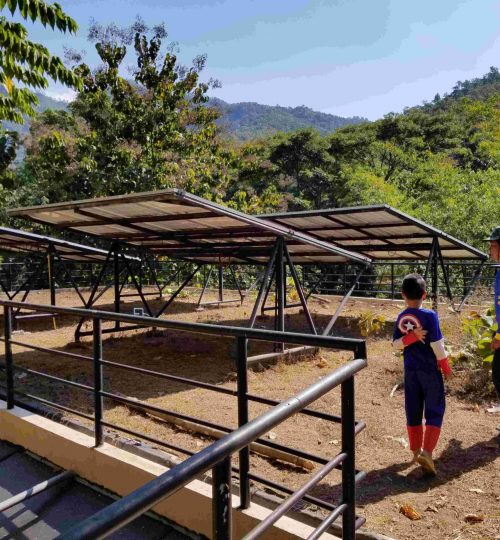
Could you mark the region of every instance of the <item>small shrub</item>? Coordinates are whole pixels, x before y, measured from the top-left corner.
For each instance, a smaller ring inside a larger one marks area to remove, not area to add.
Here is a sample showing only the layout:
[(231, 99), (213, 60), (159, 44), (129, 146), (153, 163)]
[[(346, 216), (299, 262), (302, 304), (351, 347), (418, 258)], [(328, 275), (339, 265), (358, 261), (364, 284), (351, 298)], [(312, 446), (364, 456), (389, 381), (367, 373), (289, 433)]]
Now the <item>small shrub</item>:
[(472, 312), (467, 318), (464, 323), (464, 329), (466, 336), (470, 339), (466, 347), (466, 351), (468, 351), (483, 363), (486, 367), (490, 367), (493, 360), (493, 351), (491, 346), (493, 337), (496, 331), (498, 331), (498, 326), (494, 319), (494, 311), (491, 307), (484, 316), (477, 312)]
[(369, 310), (369, 311), (362, 312), (358, 321), (358, 326), (363, 337), (366, 337), (370, 335), (375, 335), (380, 333), (384, 327), (385, 323), (385, 319), (382, 315), (378, 315), (373, 312)]

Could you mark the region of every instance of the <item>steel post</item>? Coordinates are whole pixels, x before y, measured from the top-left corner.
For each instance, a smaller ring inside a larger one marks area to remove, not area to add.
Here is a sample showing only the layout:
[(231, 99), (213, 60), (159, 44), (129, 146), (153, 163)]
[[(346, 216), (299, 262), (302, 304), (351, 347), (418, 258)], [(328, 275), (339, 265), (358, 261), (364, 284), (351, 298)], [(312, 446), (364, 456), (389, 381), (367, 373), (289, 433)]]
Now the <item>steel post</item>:
[(394, 271), (394, 265), (395, 264), (391, 263), (391, 299), (394, 300), (395, 298), (395, 281), (394, 276), (395, 278)]
[(7, 409), (12, 409), (14, 406), (14, 377), (13, 360), (11, 340), (12, 332), (12, 318), (13, 320), (12, 307), (4, 305), (4, 329), (5, 351), (6, 386), (6, 395)]
[(222, 264), (219, 263), (218, 268), (218, 294), (219, 302), (222, 302), (224, 298), (224, 281), (223, 268)]
[[(113, 274), (114, 296), (114, 310), (116, 313), (120, 313), (120, 286), (119, 277), (120, 273), (119, 262), (119, 246), (115, 244), (113, 247)], [(116, 320), (115, 325), (115, 330), (119, 330), (120, 326), (120, 322)]]
[(234, 280), (235, 284), (236, 287), (240, 297), (241, 302), (242, 304), (245, 297), (245, 295), (242, 290), (240, 285), (235, 271), (234, 270), (233, 265), (229, 265), (230, 272)]
[(54, 248), (50, 247), (47, 256), (47, 264), (49, 284), (50, 296), (50, 304), (55, 306), (56, 304), (55, 276), (54, 267), (54, 254), (53, 249)]
[(355, 442), (354, 393), (354, 377), (351, 377), (342, 383), (341, 390), (342, 442), (342, 451), (347, 456), (342, 465), (342, 503), (348, 505), (342, 516), (342, 540), (355, 540), (356, 516), (355, 499), (356, 495), (355, 468)]
[(93, 321), (93, 360), (94, 382), (94, 405), (95, 439), (95, 445), (98, 446), (102, 444), (103, 438), (103, 429), (102, 425), (103, 413), (103, 399), (102, 395), (103, 385), (102, 350), (102, 327), (101, 320), (96, 317)]
[(213, 468), (212, 473), (212, 506), (213, 532), (212, 536), (213, 540), (231, 540), (232, 536), (232, 520), (231, 489), (231, 457), (226, 457)]
[(453, 296), (449, 280), (449, 265), (448, 268), (445, 264), (441, 249), (437, 241), (436, 246), (437, 253), (442, 271), (448, 298), (450, 301), (452, 307), (454, 310)]
[[(283, 332), (285, 328), (284, 310), (284, 306), (286, 294), (286, 281), (284, 259), (284, 242), (283, 238), (278, 238), (279, 246), (276, 261), (276, 329), (281, 332)], [(283, 352), (285, 347), (284, 343), (277, 343), (276, 348), (277, 352)]]
[[(274, 266), (271, 273), (268, 285), (265, 292), (262, 303), (261, 311), (261, 315), (264, 315), (265, 311), (270, 310), (275, 310), (275, 305), (273, 307), (267, 308), (266, 307), (266, 303), (270, 293), (273, 283), (275, 280), (276, 267)], [(275, 304), (276, 304), (276, 298), (275, 300)]]
[(438, 297), (439, 293), (438, 274), (438, 242), (437, 238), (433, 238), (433, 251), (431, 268), (432, 276), (432, 293), (431, 297), (432, 301), (432, 308), (437, 314), (438, 308)]
[[(248, 423), (249, 418), (248, 407), (248, 389), (247, 366), (247, 339), (242, 337), (237, 337), (237, 386), (238, 408), (238, 426), (240, 427)], [(239, 451), (240, 508), (247, 509), (250, 505), (250, 485), (248, 476), (250, 465), (250, 454), (249, 447), (247, 446)]]

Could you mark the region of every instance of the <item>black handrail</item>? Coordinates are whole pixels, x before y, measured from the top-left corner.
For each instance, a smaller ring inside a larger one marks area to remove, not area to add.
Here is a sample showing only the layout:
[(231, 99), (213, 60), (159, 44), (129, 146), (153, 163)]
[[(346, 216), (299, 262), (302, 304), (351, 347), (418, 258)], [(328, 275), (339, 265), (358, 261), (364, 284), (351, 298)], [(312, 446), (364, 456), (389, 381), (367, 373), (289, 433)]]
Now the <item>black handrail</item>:
[[(249, 441), (270, 447), (279, 452), (287, 452), (297, 457), (322, 465), (324, 475), (334, 468), (341, 469), (343, 498), (337, 507), (306, 494), (322, 474), (316, 474), (300, 492), (302, 500), (311, 501), (331, 512), (322, 525), (323, 530), (342, 514), (344, 539), (354, 538), (355, 530), (365, 521), (355, 516), (355, 486), (364, 474), (355, 470), (355, 437), (365, 426), (364, 422), (356, 422), (354, 416), (354, 374), (366, 365), (366, 345), (364, 340), (321, 336), (265, 330), (184, 322), (101, 311), (43, 305), (11, 301), (0, 301), (4, 308), (5, 337), (1, 340), (5, 342), (5, 365), (0, 367), (6, 374), (7, 409), (16, 405), (15, 394), (93, 421), (96, 445), (101, 445), (104, 436), (103, 427), (113, 428), (192, 456), (185, 463), (198, 456), (188, 450), (108, 422), (103, 417), (104, 399), (128, 403), (143, 409), (167, 414), (213, 428), (229, 434), (210, 447), (212, 451), (225, 448), (228, 452), (213, 469), (213, 488), (214, 538), (230, 538), (230, 524), (220, 517), (230, 514), (230, 496), (231, 469), (239, 474), (240, 508), (248, 508), (250, 504), (250, 480), (253, 479), (265, 485), (274, 485), (269, 481), (258, 477), (249, 471), (249, 443), (244, 440), (254, 432), (244, 430), (251, 426), (262, 427), (262, 434), (280, 422), (280, 414), (288, 417), (296, 412), (342, 424), (342, 449), (340, 454), (332, 459), (316, 455), (259, 438), (259, 434)], [(102, 359), (103, 321), (119, 321), (133, 324), (139, 328), (151, 326), (235, 338), (236, 350), (237, 387), (236, 391), (190, 379), (109, 361)], [(293, 398), (283, 403), (249, 393), (247, 381), (247, 343), (249, 339), (280, 343), (292, 343), (309, 346), (353, 351), (355, 359)], [(238, 430), (232, 433), (230, 428), (157, 407), (145, 402), (135, 400), (103, 390), (103, 370), (105, 366), (129, 370), (146, 375), (168, 379), (238, 397)], [(12, 339), (12, 324), (14, 309), (22, 308), (91, 319), (93, 323), (93, 356), (88, 356), (36, 346)], [(12, 344), (91, 363), (94, 371), (94, 385), (90, 386), (15, 365), (13, 361)], [(15, 370), (93, 393), (93, 416), (15, 388)], [(342, 385), (342, 415), (338, 416), (308, 408), (308, 404), (339, 384)], [(258, 419), (248, 423), (248, 401), (253, 401), (275, 406), (263, 416), (265, 424), (258, 424)], [(231, 468), (231, 455), (239, 450), (239, 469)], [(277, 489), (292, 495), (293, 501), (300, 497), (285, 486), (274, 484)], [(204, 466), (206, 471), (214, 465), (209, 461)], [(241, 436), (244, 442), (234, 450), (232, 446), (241, 442)], [(207, 448), (203, 455), (211, 455)], [(190, 481), (191, 475), (181, 485)], [(280, 512), (285, 513), (282, 505)], [(272, 423), (265, 427), (267, 421)]]
[(0, 300), (0, 304), (5, 307), (29, 309), (48, 313), (54, 313), (71, 316), (122, 322), (144, 327), (167, 328), (190, 332), (229, 337), (240, 337), (253, 340), (295, 344), (316, 347), (337, 348), (352, 351), (361, 356), (365, 346), (365, 341), (361, 339), (335, 337), (250, 328), (180, 321), (168, 319), (153, 318), (106, 311), (64, 307), (31, 303)]
[[(271, 429), (344, 382), (352, 379), (355, 374), (368, 365), (365, 359), (357, 359), (347, 363), (293, 397), (286, 400), (242, 427), (229, 434), (143, 486), (127, 496), (117, 501), (74, 527), (61, 537), (65, 540), (90, 539), (103, 538), (122, 527), (153, 507), (162, 500), (176, 492), (198, 476), (213, 468), (266, 433)], [(345, 501), (341, 504), (352, 505), (352, 501)]]

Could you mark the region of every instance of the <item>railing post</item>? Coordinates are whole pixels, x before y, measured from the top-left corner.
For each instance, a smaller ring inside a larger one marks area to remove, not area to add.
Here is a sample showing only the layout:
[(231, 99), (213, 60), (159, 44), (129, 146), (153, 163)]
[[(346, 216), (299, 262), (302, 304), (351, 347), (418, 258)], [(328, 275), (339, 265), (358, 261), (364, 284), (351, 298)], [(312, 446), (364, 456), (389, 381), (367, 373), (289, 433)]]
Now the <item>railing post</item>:
[(7, 409), (12, 409), (14, 406), (14, 378), (13, 361), (11, 340), (12, 330), (12, 307), (4, 305), (4, 328), (5, 350), (6, 383), (6, 395)]
[(342, 535), (342, 540), (355, 540), (355, 534), (356, 511), (355, 502), (356, 498), (355, 473), (355, 435), (354, 394), (354, 377), (352, 376), (342, 383), (341, 391), (342, 439), (342, 452), (346, 453), (347, 457), (342, 464), (342, 502), (348, 505), (343, 514)]
[(232, 525), (231, 484), (231, 457), (229, 456), (214, 467), (212, 471), (212, 506), (213, 532), (212, 536), (213, 540), (231, 540), (232, 536)]
[(395, 298), (395, 292), (394, 267), (394, 263), (391, 263), (391, 299), (394, 300)]
[[(240, 427), (248, 423), (249, 418), (248, 411), (248, 400), (247, 355), (247, 339), (243, 337), (237, 337), (237, 386), (238, 408), (238, 426)], [(248, 446), (239, 451), (239, 470), (240, 492), (240, 507), (246, 510), (250, 505), (250, 485), (248, 476), (250, 464), (250, 454)]]
[(93, 348), (94, 370), (94, 399), (95, 421), (95, 445), (98, 446), (102, 444), (103, 438), (102, 418), (103, 414), (103, 398), (101, 393), (103, 385), (103, 375), (101, 359), (102, 359), (102, 324), (100, 319), (94, 317), (93, 322)]

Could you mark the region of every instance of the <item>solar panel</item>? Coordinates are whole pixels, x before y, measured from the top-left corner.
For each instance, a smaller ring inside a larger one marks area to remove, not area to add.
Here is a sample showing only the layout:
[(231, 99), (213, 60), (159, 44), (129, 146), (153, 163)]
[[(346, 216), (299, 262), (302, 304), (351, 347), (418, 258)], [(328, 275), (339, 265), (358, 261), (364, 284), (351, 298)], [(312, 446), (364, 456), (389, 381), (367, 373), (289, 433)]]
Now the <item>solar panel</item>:
[(107, 251), (100, 249), (42, 235), (21, 230), (4, 227), (0, 227), (0, 250), (8, 252), (30, 254), (28, 253), (46, 254), (49, 247), (54, 246), (57, 250), (58, 255), (63, 259), (74, 261), (86, 261), (88, 262), (105, 260), (107, 256)]
[(479, 250), (423, 222), (387, 205), (356, 207), (281, 213), (261, 215), (260, 217), (300, 231), (314, 237), (331, 243), (344, 249), (361, 254), (376, 260), (427, 260), (432, 246), (433, 239), (437, 238), (443, 259), (488, 259), (487, 255)]
[(37, 222), (115, 241), (119, 241), (148, 249), (156, 255), (197, 262), (222, 262), (262, 264), (268, 261), (277, 237), (284, 237), (293, 262), (302, 264), (354, 262), (368, 264), (371, 257), (347, 250), (315, 235), (310, 235), (293, 229), (285, 225), (237, 211), (177, 189), (168, 189), (159, 191), (62, 203), (10, 210), (8, 215), (25, 217)]

